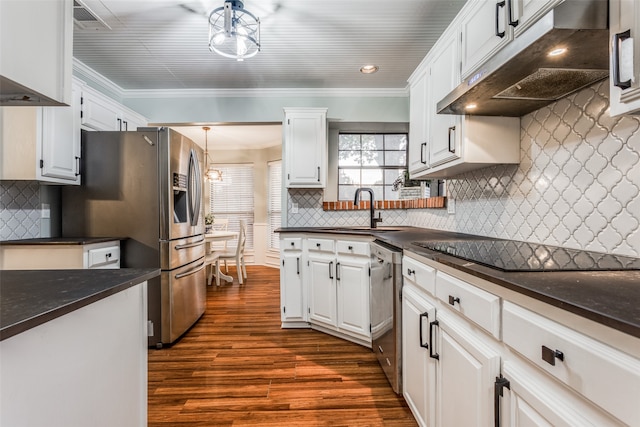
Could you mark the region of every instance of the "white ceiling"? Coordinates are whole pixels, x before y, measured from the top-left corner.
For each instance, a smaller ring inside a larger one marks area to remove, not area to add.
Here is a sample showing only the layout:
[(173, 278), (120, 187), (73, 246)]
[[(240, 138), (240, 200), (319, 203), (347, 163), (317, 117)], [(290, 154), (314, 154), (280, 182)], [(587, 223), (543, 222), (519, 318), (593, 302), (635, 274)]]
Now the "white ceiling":
[[(407, 79), (466, 0), (245, 0), (244, 7), (261, 19), (261, 51), (254, 57), (240, 62), (209, 52), (207, 19), (210, 10), (223, 5), (224, 0), (80, 0), (112, 29), (94, 25), (83, 28), (76, 24), (74, 30), (74, 57), (120, 87), (123, 91), (201, 89), (316, 89), (321, 88), (341, 89), (402, 89), (407, 87)], [(375, 74), (365, 75), (358, 71), (364, 64), (377, 64), (381, 69)]]

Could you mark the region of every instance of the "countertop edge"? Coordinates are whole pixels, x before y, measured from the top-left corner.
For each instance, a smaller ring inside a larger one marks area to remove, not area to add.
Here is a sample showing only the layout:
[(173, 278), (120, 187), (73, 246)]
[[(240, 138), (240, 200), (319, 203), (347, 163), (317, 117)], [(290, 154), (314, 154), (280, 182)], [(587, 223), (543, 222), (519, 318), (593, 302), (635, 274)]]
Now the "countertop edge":
[(145, 271), (133, 277), (102, 290), (47, 311), (35, 316), (4, 327), (0, 327), (0, 341), (10, 338), (28, 330), (84, 307), (134, 286), (160, 275), (160, 268), (156, 269), (139, 269)]

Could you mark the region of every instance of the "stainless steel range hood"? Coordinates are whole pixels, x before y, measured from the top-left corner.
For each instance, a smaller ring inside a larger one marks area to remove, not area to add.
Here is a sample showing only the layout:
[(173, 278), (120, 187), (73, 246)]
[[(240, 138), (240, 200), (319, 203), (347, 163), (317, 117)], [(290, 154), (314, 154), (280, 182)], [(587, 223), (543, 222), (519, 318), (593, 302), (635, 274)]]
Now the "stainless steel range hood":
[[(567, 0), (549, 12), (474, 72), (454, 90), (437, 104), (438, 114), (464, 114), (520, 117), (609, 76), (608, 21), (608, 0)], [(549, 56), (549, 52), (559, 48), (567, 49), (563, 55)], [(466, 108), (475, 103), (475, 109)]]

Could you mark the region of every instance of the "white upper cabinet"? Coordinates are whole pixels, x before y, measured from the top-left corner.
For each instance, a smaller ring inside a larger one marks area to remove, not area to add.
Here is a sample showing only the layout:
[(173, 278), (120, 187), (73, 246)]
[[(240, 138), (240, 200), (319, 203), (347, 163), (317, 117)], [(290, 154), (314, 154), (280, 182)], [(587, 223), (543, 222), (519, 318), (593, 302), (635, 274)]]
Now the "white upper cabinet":
[(609, 4), (611, 58), (610, 69), (610, 116), (616, 116), (624, 114), (640, 114), (640, 2), (636, 0), (610, 0)]
[(513, 0), (506, 0), (498, 1), (487, 1), (470, 2), (464, 13), (461, 23), (462, 49), (461, 51), (462, 77), (466, 78), (468, 74), (498, 51), (513, 39), (513, 27), (509, 25), (509, 6)]
[(428, 70), (421, 69), (410, 79), (410, 115), (408, 159), (409, 163), (408, 169), (411, 176), (428, 168), (428, 156), (427, 147), (428, 133), (427, 124), (428, 118), (427, 109), (428, 95), (427, 91), (428, 87)]
[[(14, 96), (20, 98), (24, 95), (32, 97), (33, 105), (71, 105), (72, 48), (73, 36), (73, 0), (1, 0), (0, 5), (0, 84), (3, 98)], [(2, 105), (12, 105), (9, 100), (3, 99)]]
[(507, 0), (507, 2), (510, 7), (508, 14), (509, 23), (514, 29), (514, 34), (516, 38), (546, 13), (565, 0)]
[(324, 188), (326, 184), (327, 166), (327, 108), (284, 108), (285, 116), (283, 124), (284, 134), (285, 169), (285, 182), (287, 188)]
[(36, 180), (50, 183), (79, 185), (81, 181), (79, 172), (80, 154), (80, 86), (74, 81), (72, 94), (74, 99), (71, 106), (51, 107), (1, 107), (0, 112), (0, 119), (2, 131), (0, 142), (2, 153), (2, 163), (0, 171), (0, 180)]
[(122, 105), (92, 88), (84, 85), (82, 93), (82, 126), (91, 130), (104, 131), (134, 131), (137, 127), (146, 126), (147, 122), (146, 118)]

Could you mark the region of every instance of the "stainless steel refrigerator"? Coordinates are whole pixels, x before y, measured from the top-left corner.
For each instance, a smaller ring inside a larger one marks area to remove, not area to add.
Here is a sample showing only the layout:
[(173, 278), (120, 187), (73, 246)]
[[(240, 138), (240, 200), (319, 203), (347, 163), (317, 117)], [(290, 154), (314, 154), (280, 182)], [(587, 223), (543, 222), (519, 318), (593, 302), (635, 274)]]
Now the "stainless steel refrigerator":
[(82, 187), (64, 187), (62, 193), (62, 233), (64, 237), (122, 237), (121, 267), (155, 267), (161, 269), (161, 276), (148, 282), (150, 334), (149, 345), (158, 347), (172, 343), (194, 324), (204, 312), (206, 303), (204, 220), (204, 209), (202, 201), (203, 150), (190, 139), (168, 128), (139, 128), (136, 132), (82, 132)]

